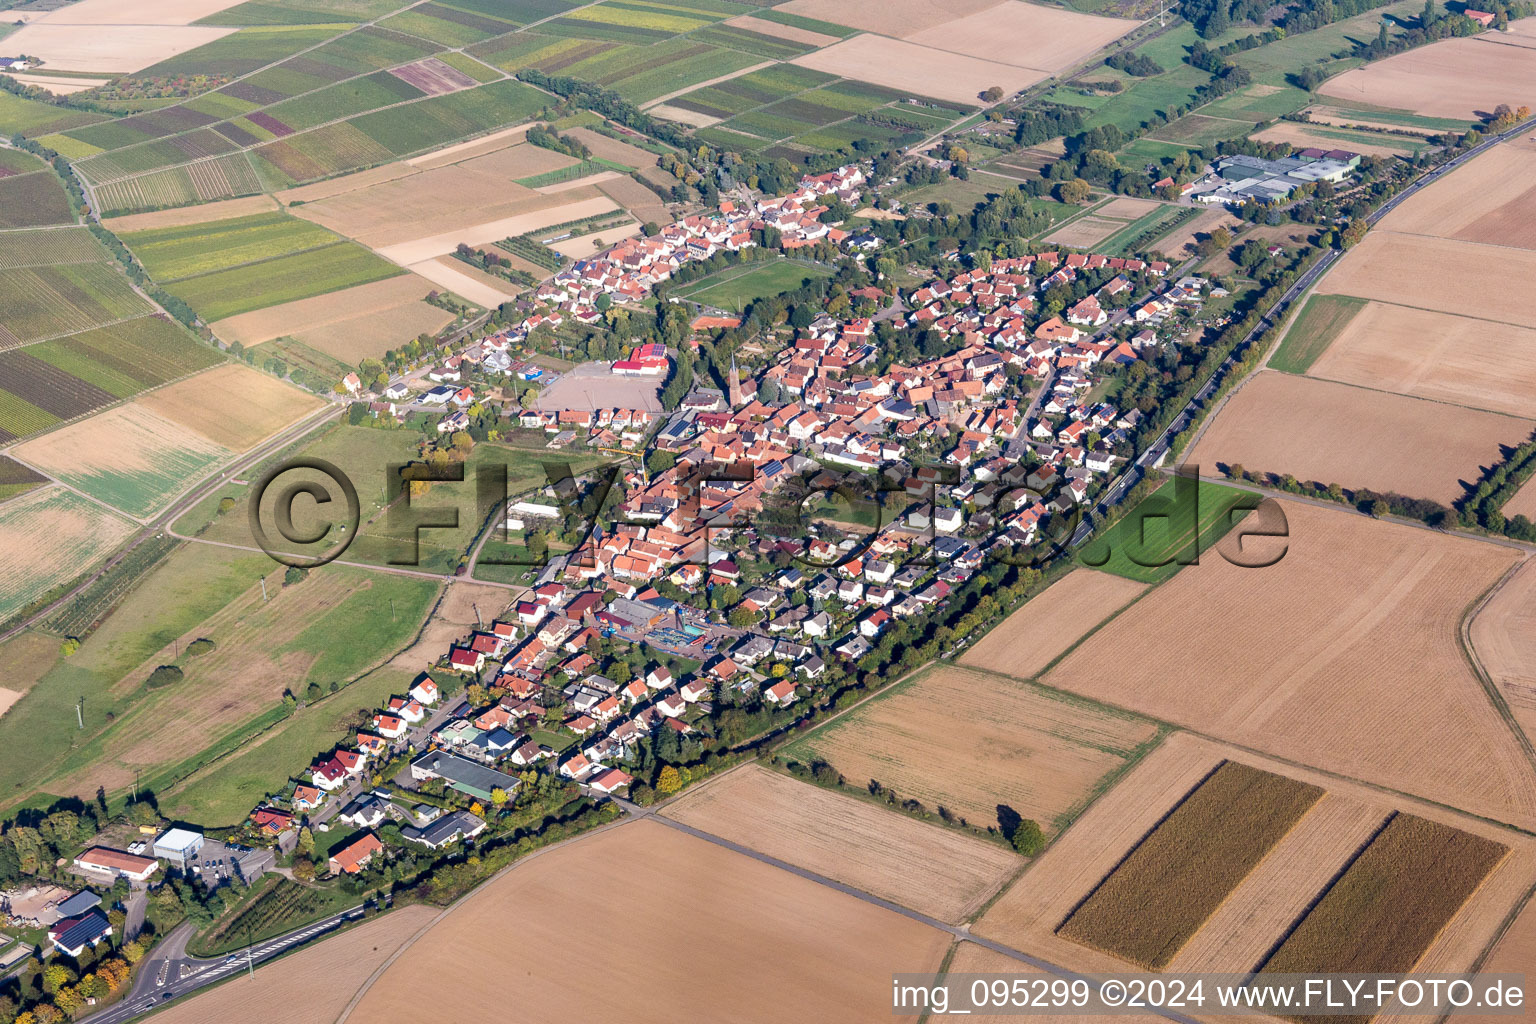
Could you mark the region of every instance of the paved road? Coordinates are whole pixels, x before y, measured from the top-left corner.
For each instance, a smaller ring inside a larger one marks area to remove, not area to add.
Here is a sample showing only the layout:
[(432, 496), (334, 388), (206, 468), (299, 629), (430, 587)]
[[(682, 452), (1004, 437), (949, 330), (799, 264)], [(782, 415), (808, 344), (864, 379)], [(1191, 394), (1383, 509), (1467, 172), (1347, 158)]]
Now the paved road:
[[(1196, 394), (1148, 448), (1129, 465), (1086, 514), (1073, 535), (1069, 546), (1078, 547), (1091, 536), (1097, 518), (1107, 515), (1110, 508), (1119, 503), (1147, 470), (1158, 463), (1168, 451), (1174, 437), (1189, 427), (1199, 409), (1203, 408), (1242, 356), (1263, 332), (1283, 320), (1294, 303), (1344, 255), (1340, 250), (1330, 250), (1289, 288), (1275, 305), (1238, 344)], [(1536, 131), (1527, 123), (1493, 137), (1422, 176), (1367, 216), (1367, 223), (1373, 225), (1418, 191), (1500, 142), (1523, 133)]]
[(118, 1024), (223, 980), (240, 971), (246, 971), (362, 916), (360, 905), (225, 957), (206, 960), (189, 956), (184, 949), (196, 930), (190, 921), (178, 926), (139, 967), (137, 980), (127, 997), (109, 1009), (82, 1019), (83, 1024)]

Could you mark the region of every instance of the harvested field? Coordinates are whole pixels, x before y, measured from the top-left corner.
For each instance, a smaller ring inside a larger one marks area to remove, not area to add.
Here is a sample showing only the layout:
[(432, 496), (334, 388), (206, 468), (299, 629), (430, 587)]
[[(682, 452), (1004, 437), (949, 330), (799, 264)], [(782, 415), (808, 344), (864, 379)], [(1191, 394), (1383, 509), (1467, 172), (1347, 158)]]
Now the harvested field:
[(924, 823), (866, 801), (802, 782), (750, 763), (698, 788), (665, 809), (665, 816), (948, 922), (960, 923), (981, 907), (1024, 863), (1009, 850), (938, 825)]
[(593, 156), (634, 168), (655, 168), (658, 159), (657, 155), (637, 145), (627, 143), (586, 127), (575, 127), (564, 133), (577, 139), (587, 146)]
[[(1412, 970), (1435, 937), (1510, 850), (1499, 842), (1414, 815), (1398, 813), (1317, 903), (1262, 968), (1264, 973), (1405, 973)], [(1371, 1014), (1346, 1019), (1358, 1024), (1367, 1024)]]
[(993, 86), (999, 86), (1007, 93), (1016, 92), (1048, 76), (1047, 72), (1012, 66), (876, 35), (857, 35), (824, 49), (796, 58), (791, 64), (847, 77), (897, 90), (913, 92), (938, 99), (969, 104), (977, 103), (980, 94)]
[[(1530, 900), (1494, 947), (1488, 958), (1479, 969), (1489, 973), (1529, 972), (1531, 963), (1536, 962), (1536, 900)], [(1479, 1014), (1475, 1012), (1458, 1016), (1458, 1024), (1508, 1024), (1509, 1016), (1497, 1013)]]
[(1127, 855), (1062, 924), (1057, 934), (1153, 970), (1162, 969), (1238, 886), (1324, 794), (1321, 788), (1228, 760), (1205, 779)]
[(838, 41), (839, 37), (781, 24), (750, 15), (741, 15), (723, 22), (726, 25), (818, 48)]
[(1528, 418), (1536, 418), (1536, 331), (1523, 327), (1368, 301), (1312, 365), (1309, 375), (1358, 386)]
[(774, 9), (777, 13), (790, 14), (887, 35), (902, 37), (998, 7), (1000, 0), (867, 0), (793, 0)]
[(436, 916), (437, 908), (411, 904), (259, 968), (260, 974), (253, 979), (237, 979), (177, 1003), (158, 1014), (165, 1024), (202, 1024), (213, 1019), (228, 1024), (263, 1024), (270, 1019), (270, 1007), (264, 993), (280, 992), (293, 1003), (284, 1013), (289, 1024), (331, 1024), (360, 985), (395, 952)]
[(178, 26), (134, 24), (114, 26), (108, 33), (96, 26), (38, 22), (26, 25), (7, 36), (7, 46), (19, 52), (39, 57), (52, 69), (80, 72), (134, 72), (230, 34), (235, 29), (184, 25)]
[(1087, 215), (1079, 218), (1054, 230), (1043, 238), (1044, 242), (1075, 247), (1090, 247), (1123, 229), (1126, 223), (1120, 221), (1103, 219), (1095, 215)]
[(1536, 187), (1525, 176), (1531, 160), (1529, 153), (1510, 143), (1496, 147), (1412, 196), (1384, 218), (1380, 226), (1394, 232), (1418, 234), (1524, 248), (1536, 248)]
[(667, 104), (660, 104), (647, 108), (647, 113), (654, 117), (680, 122), (698, 128), (705, 128), (720, 122), (722, 118), (713, 116)]
[(1337, 137), (1328, 135), (1297, 122), (1282, 121), (1250, 136), (1257, 141), (1273, 143), (1288, 143), (1297, 148), (1320, 147), (1329, 149), (1342, 148), (1368, 156), (1394, 156), (1410, 154), (1416, 148), (1406, 143), (1398, 145), (1391, 144), (1391, 136), (1381, 135), (1382, 142), (1374, 144), (1361, 141), (1341, 143)]
[(1018, 677), (1033, 677), (1080, 639), (1082, 635), (1132, 601), (1147, 589), (1143, 584), (1123, 577), (1087, 569), (1074, 571), (1025, 604), (961, 657), (961, 665)]
[(38, 87), (58, 96), (66, 96), (99, 86), (102, 80), (94, 78), (75, 78), (63, 76), (52, 76), (35, 73), (17, 77), (23, 84)]
[(89, 571), (136, 531), (135, 525), (91, 501), (61, 487), (40, 488), (0, 504), (0, 621), (8, 619), (53, 589)]
[(1132, 221), (1166, 205), (1151, 200), (1123, 197), (1116, 197), (1094, 211), (1096, 216), (1126, 221)]
[(288, 334), (350, 365), (364, 358), (374, 358), (424, 332), (433, 334), (452, 319), (451, 313), (420, 301), (434, 288), (430, 282), (414, 275), (404, 275), (319, 296), (267, 308), (218, 321), (211, 327), (220, 338), (253, 346)]
[[(424, 238), (467, 233), (430, 253), (412, 250), (414, 257), (401, 260), (404, 264), (448, 252), (460, 241), (477, 244), (503, 237), (509, 232), (478, 239), (470, 237), (477, 226), (526, 216), (598, 195), (595, 191), (573, 195), (544, 196), (510, 180), (568, 166), (575, 162), (571, 157), (522, 143), (454, 164), (438, 167), (307, 203), (294, 212), (392, 256), (394, 249)], [(564, 215), (558, 211), (537, 222), (539, 226), (574, 219), (585, 214)]]
[(164, 419), (136, 403), (125, 404), (34, 439), (14, 450), (17, 457), (90, 495), (134, 517), (145, 518), (157, 512), (198, 477), (231, 454), (229, 450)]
[[(891, 970), (934, 971), (950, 943), (949, 935), (652, 821), (636, 820), (533, 855), (459, 905), (412, 945), (365, 991), (347, 1021), (386, 1024), (414, 1021), (424, 998), (446, 1019), (467, 1020), (494, 1014), (506, 998), (504, 950), (518, 947), (518, 1012), (533, 1020), (605, 1019), (634, 1022), (721, 1019), (740, 1021), (891, 1019), (889, 1007)], [(619, 958), (607, 966), (603, 985), (570, 985), (568, 954), (553, 943), (525, 943), (523, 937), (555, 920), (583, 921), (615, 949), (647, 949), (647, 956)]]
[(1525, 47), (1503, 45), (1477, 37), (1444, 39), (1334, 76), (1321, 86), (1318, 93), (1348, 103), (1409, 110), (1425, 116), (1473, 120), (1492, 110), (1498, 103), (1536, 105), (1536, 67)]
[(1280, 501), (1289, 523), (1288, 551), (1276, 565), (1248, 570), (1214, 557), (1184, 569), (1098, 630), (1044, 677), (1053, 686), (1180, 724), (1281, 756), (1525, 827), (1536, 821), (1536, 773), (1509, 727), (1496, 712), (1460, 652), (1457, 637), (1462, 612), (1516, 561), (1516, 551), (1374, 520), (1344, 511)]
[[(1126, 962), (1071, 942), (1054, 932), (1078, 904), (1181, 799), (1223, 761), (1235, 760), (1327, 790), (1327, 794), (1288, 834), (1233, 893), (1170, 964), (1169, 970), (1247, 972), (1271, 954), (1286, 932), (1391, 813), (1404, 811), (1511, 846), (1515, 851), (1492, 874), (1419, 963), (1419, 971), (1467, 971), (1536, 879), (1536, 845), (1528, 838), (1436, 805), (1422, 803), (1298, 765), (1277, 761), (1180, 732), (1172, 735), (1122, 782), (1100, 799), (972, 925), (972, 933), (1006, 942), (1075, 969), (1096, 972), (1124, 970)], [(1419, 900), (1411, 896), (1378, 906), (1402, 911)]]
[[(494, 220), (474, 222), (458, 229), (416, 237), (409, 241), (381, 247), (376, 251), (387, 258), (406, 266), (413, 266), (422, 261), (453, 252), (459, 243), (479, 246), (546, 227), (611, 212), (619, 207), (591, 186), (583, 187), (555, 194), (534, 193), (515, 207), (503, 206), (503, 210), (516, 209), (514, 213)], [(437, 280), (429, 273), (424, 276)]]
[(1225, 209), (1207, 209), (1177, 228), (1173, 232), (1154, 242), (1154, 246), (1170, 258), (1194, 254), (1194, 248), (1199, 239), (1211, 233), (1218, 227), (1233, 228), (1243, 222)]
[(613, 246), (624, 239), (641, 234), (641, 224), (637, 221), (630, 221), (592, 233), (576, 236), (550, 244), (551, 249), (573, 259), (591, 258), (595, 254)]
[(517, 144), (526, 135), (527, 125), (518, 125), (487, 134), (471, 140), (446, 147), (409, 159), (404, 163), (410, 167), (427, 169), (466, 160), (472, 157), (485, 155)]
[[(1536, 328), (1536, 293), (1510, 285), (1536, 276), (1536, 251), (1479, 244), (1465, 241), (1378, 230), (1371, 233), (1321, 281), (1320, 290)], [(1456, 268), (1464, 272), (1426, 273), (1426, 267)]]
[(996, 825), (999, 805), (1007, 805), (1023, 817), (1035, 819), (1052, 836), (1094, 796), (1103, 780), (1136, 759), (1159, 732), (1151, 721), (1066, 699), (1043, 688), (972, 669), (944, 666), (922, 674), (810, 734), (787, 749), (786, 754), (807, 763), (814, 759), (826, 760), (855, 787), (873, 779), (904, 798), (916, 798), (932, 809), (942, 805), (977, 826)]
[(138, 400), (144, 407), (216, 443), (238, 452), (243, 452), (324, 405), (321, 400), (279, 380), (240, 364), (226, 364), (151, 393)]
[[(1529, 560), (1505, 580), (1470, 622), (1468, 636), (1478, 661), (1509, 705), (1511, 712), (1532, 741), (1536, 744), (1536, 561)], [(1505, 507), (1506, 515), (1510, 513), (1510, 501)], [(1522, 495), (1535, 485), (1527, 485)]]
[(357, 190), (410, 175), (415, 172), (411, 163), (398, 161), (285, 190), (275, 193), (276, 198), (286, 206), (296, 201), (307, 203)]
[(907, 41), (995, 62), (1054, 73), (1074, 67), (1095, 52), (1138, 26), (1139, 21), (1095, 16), (1018, 0), (1005, 0), (999, 5), (916, 32), (902, 34)]
[(1173, 972), (1256, 968), (1273, 948), (1275, 937), (1282, 934), (1304, 913), (1311, 900), (1372, 837), (1384, 822), (1386, 812), (1380, 805), (1328, 792), (1302, 817), (1228, 897), (1166, 967)]
[(245, 217), (276, 210), (279, 204), (269, 195), (257, 195), (206, 204), (102, 219), (102, 224), (117, 234), (162, 228), (187, 226), (225, 219)]
[(489, 308), (497, 306), (515, 296), (517, 289), (511, 283), (491, 276), (450, 256), (439, 256), (408, 266), (414, 273), (429, 280), (440, 288), (445, 289), (473, 303)]
[(628, 176), (621, 176), (597, 182), (598, 190), (628, 211), (639, 221), (666, 224), (671, 219), (666, 207), (655, 192)]
[(1536, 478), (1518, 489), (1515, 495), (1506, 502), (1502, 509), (1507, 519), (1519, 515), (1523, 515), (1529, 519), (1536, 520)]
[(20, 691), (2, 688), (0, 688), (0, 717), (25, 695)]
[[(135, 26), (144, 24), (146, 20), (144, 7), (126, 0), (79, 0), (30, 20), (52, 25), (77, 24), (97, 27), (108, 26)], [(163, 26), (187, 25), (234, 6), (240, 0), (157, 0), (153, 8), (153, 24)]]
[(1186, 459), (1192, 464), (1207, 467), (1240, 465), (1250, 470), (1295, 475), (1299, 480), (1332, 483), (1433, 499), (1447, 505), (1464, 495), (1464, 481), (1476, 481), (1482, 467), (1502, 461), (1501, 446), (1516, 446), (1530, 437), (1536, 422), (1316, 379), (1263, 370), (1232, 395)]

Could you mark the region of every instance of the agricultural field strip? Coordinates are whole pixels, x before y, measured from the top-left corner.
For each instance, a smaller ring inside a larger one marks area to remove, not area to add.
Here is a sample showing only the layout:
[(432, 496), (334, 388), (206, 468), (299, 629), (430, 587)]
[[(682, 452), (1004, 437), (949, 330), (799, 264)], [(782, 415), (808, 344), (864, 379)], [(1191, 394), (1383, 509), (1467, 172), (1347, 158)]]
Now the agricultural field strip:
[[(845, 85), (867, 89), (867, 84), (855, 79), (836, 78), (758, 104), (733, 113), (718, 124), (710, 127), (722, 127), (733, 131), (725, 122), (733, 122), (789, 100), (797, 99), (804, 94)], [(788, 135), (764, 139), (765, 143), (779, 142), (792, 139), (799, 135), (815, 132), (825, 132), (867, 116), (878, 111), (889, 109), (896, 105), (894, 101), (863, 111), (852, 111), (842, 118), (807, 129), (797, 129)], [(647, 106), (672, 102), (717, 83), (702, 84), (653, 102), (648, 102)], [(965, 114), (924, 137), (923, 142), (951, 130), (958, 123), (975, 115)], [(759, 69), (749, 69), (736, 77), (740, 77)]]
[(10, 347), (10, 351), (18, 351), (35, 345), (70, 337), (87, 331), (108, 328), (163, 313), (156, 304), (153, 310), (94, 325), (88, 328), (65, 331), (61, 333), (32, 339)]
[[(323, 47), (396, 14), (410, 10), (419, 4), (422, 0), (413, 0), (413, 2), (370, 21), (356, 25), (350, 29), (250, 72), (232, 79), (219, 88), (226, 89), (232, 85)], [(250, 109), (239, 116), (244, 116), (265, 111), (274, 106), (330, 89), (335, 86), (383, 72), (387, 73), (406, 66), (420, 62), (426, 57), (414, 57), (409, 60), (384, 68), (372, 69), (332, 82), (328, 82), (307, 91), (284, 97)], [(110, 178), (89, 181), (92, 187), (104, 185), (170, 169), (214, 161), (239, 153), (247, 152), (270, 140), (264, 139), (255, 144), (240, 147), (231, 152), (196, 158), (155, 168), (149, 171), (134, 172)], [(204, 130), (210, 126), (200, 126), (185, 131), (174, 133), (116, 148), (102, 151), (106, 153), (116, 153), (156, 144)], [(349, 115), (306, 128), (305, 132), (352, 119), (360, 114)], [(382, 107), (371, 108), (366, 114), (414, 102), (431, 97), (418, 97)], [(394, 28), (390, 30), (436, 46), (442, 45)], [(463, 47), (444, 47), (436, 53), (451, 52), (462, 52)], [(508, 34), (530, 28), (530, 26), (509, 26)], [(504, 74), (502, 78), (476, 84), (475, 88), (512, 77)], [(551, 20), (546, 18), (540, 22)]]

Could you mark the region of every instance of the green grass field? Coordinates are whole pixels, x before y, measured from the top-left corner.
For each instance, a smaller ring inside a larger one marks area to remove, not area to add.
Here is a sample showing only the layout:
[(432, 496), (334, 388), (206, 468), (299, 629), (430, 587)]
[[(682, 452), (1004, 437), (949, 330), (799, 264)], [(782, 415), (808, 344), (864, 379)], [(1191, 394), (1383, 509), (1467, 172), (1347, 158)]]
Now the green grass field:
[[(283, 587), (281, 567), (265, 555), (189, 543), (156, 565), (71, 658), (58, 662), (0, 722), (0, 740), (19, 755), (0, 764), (1, 802), (44, 801), (54, 792), (93, 792), (99, 783), (114, 793), (133, 781), (132, 765), (142, 769), (144, 785), (162, 792), (218, 756), (227, 755), (263, 733), (267, 767), (280, 779), (304, 765), (271, 759), (271, 741), (300, 718), (287, 715), (278, 698), (285, 687), (302, 694), (310, 681), (340, 689), (313, 707), (353, 711), (377, 697), (346, 685), (412, 642), (439, 589), (437, 582), (330, 565), (293, 587)], [(187, 677), (174, 686), (150, 690), (137, 682), (150, 666), (175, 661)], [(188, 636), (208, 637), (217, 645), (211, 653), (190, 659), (172, 642)], [(237, 821), (265, 789), (231, 793), (225, 806)], [(86, 730), (76, 729), (72, 708), (83, 694)], [(263, 602), (257, 579), (266, 575), (269, 600)]]
[[(1236, 523), (1257, 498), (1248, 492), (1204, 481), (1192, 482), (1171, 479), (1133, 510), (1083, 547), (1077, 558), (1084, 564), (1146, 583), (1157, 583), (1172, 577), (1183, 565), (1206, 554)], [(1198, 493), (1186, 491), (1185, 507), (1175, 507), (1177, 488), (1181, 483), (1186, 489), (1197, 484)]]
[(1366, 304), (1367, 300), (1350, 296), (1334, 295), (1311, 295), (1268, 364), (1271, 368), (1290, 373), (1304, 374), (1342, 332)]
[(53, 133), (105, 120), (107, 115), (71, 110), (24, 98), (9, 92), (0, 91), (0, 137), (20, 134), (31, 137)]
[(779, 260), (763, 264), (750, 264), (745, 270), (736, 267), (690, 284), (676, 293), (678, 297), (740, 313), (755, 300), (789, 291), (816, 277), (830, 276), (830, 272), (824, 268), (787, 260)]
[(122, 234), (122, 238), (149, 274), (163, 284), (215, 271), (271, 259), (341, 242), (339, 236), (320, 226), (282, 212), (274, 212), (186, 226), (161, 228)]
[(257, 309), (319, 295), (405, 273), (402, 268), (379, 257), (366, 248), (351, 242), (339, 242), (332, 245), (188, 278), (167, 286), (167, 290), (181, 298), (209, 322)]
[(1321, 788), (1231, 761), (1222, 764), (1144, 837), (1058, 929), (1061, 936), (1153, 970), (1161, 970), (1324, 792)]

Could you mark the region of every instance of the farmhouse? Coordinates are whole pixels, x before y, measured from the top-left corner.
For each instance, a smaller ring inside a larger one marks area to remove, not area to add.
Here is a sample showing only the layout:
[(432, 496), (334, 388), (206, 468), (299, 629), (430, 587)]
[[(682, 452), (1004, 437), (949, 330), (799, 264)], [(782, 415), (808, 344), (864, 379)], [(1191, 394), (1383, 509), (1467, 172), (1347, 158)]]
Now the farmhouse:
[(482, 800), (490, 800), (493, 790), (500, 789), (509, 794), (514, 793), (521, 783), (517, 778), (484, 766), (462, 757), (434, 750), (411, 764), (412, 777), (419, 781), (441, 777), (450, 788)]
[(383, 843), (371, 831), (361, 837), (331, 854), (328, 863), (331, 874), (356, 874), (369, 864), (375, 855), (383, 852), (384, 848)]
[(112, 878), (121, 877), (140, 882), (145, 881), (160, 867), (157, 860), (103, 847), (92, 847), (76, 857), (73, 863), (77, 869), (106, 875)]

